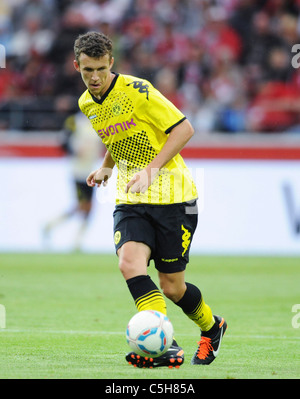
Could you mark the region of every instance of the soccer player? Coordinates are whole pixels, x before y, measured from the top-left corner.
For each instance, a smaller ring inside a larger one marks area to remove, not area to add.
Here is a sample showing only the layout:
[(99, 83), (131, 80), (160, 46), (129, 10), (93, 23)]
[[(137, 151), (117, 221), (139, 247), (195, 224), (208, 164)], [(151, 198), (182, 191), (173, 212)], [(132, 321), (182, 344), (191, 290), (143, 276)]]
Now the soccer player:
[[(189, 252), (193, 235), (197, 224), (197, 191), (190, 173), (179, 153), (195, 132), (190, 123), (182, 113), (147, 81), (135, 77), (112, 72), (114, 60), (112, 53), (112, 42), (107, 36), (97, 32), (89, 32), (78, 37), (74, 45), (75, 58), (74, 66), (81, 75), (87, 89), (79, 99), (79, 108), (87, 116), (108, 150), (100, 168), (90, 173), (86, 180), (89, 187), (105, 185), (112, 174), (112, 169), (116, 166), (118, 170), (116, 204), (114, 215), (114, 242), (119, 261), (119, 267), (138, 310), (158, 310), (166, 315), (166, 304), (163, 294), (181, 308), (185, 314), (200, 327), (201, 338), (191, 364), (209, 364), (214, 360), (219, 351), (222, 338), (227, 326), (224, 318), (213, 315), (210, 307), (206, 304), (198, 287), (185, 281), (185, 271), (189, 258)], [(163, 355), (157, 358), (143, 358), (132, 352), (126, 355), (126, 361), (138, 367), (182, 366), (184, 359), (184, 352), (175, 340), (169, 350)], [(147, 268), (152, 258), (158, 273), (161, 292), (147, 273)]]

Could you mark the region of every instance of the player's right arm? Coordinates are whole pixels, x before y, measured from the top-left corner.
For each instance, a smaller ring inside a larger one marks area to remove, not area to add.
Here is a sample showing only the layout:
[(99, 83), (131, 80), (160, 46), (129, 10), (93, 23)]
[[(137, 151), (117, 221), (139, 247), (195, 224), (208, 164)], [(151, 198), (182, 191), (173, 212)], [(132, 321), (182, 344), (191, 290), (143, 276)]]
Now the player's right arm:
[(107, 151), (104, 158), (103, 162), (100, 168), (90, 173), (86, 180), (87, 185), (93, 188), (96, 184), (99, 188), (103, 181), (103, 186), (107, 185), (107, 180), (111, 177), (114, 165), (115, 165), (115, 161), (113, 160), (109, 151)]

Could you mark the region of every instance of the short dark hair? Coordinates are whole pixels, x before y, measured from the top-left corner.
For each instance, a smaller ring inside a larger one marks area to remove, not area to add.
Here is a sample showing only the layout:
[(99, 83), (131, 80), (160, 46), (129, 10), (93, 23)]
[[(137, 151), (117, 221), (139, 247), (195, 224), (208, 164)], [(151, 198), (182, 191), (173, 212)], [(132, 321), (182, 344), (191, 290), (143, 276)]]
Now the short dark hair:
[(75, 59), (79, 64), (79, 58), (81, 53), (83, 53), (90, 57), (99, 58), (109, 54), (110, 61), (112, 57), (112, 43), (111, 39), (102, 33), (98, 32), (93, 32), (93, 31), (77, 36), (79, 37), (75, 40), (74, 47)]

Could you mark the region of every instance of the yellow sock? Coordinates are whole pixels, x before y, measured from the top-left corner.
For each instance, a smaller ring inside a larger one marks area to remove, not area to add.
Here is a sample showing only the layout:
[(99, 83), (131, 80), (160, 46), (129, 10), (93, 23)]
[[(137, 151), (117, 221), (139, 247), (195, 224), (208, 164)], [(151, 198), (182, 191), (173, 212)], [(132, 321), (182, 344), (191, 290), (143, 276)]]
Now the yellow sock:
[(215, 322), (212, 312), (210, 308), (204, 301), (201, 293), (199, 289), (194, 285), (186, 282), (186, 286), (187, 288), (182, 298), (175, 304), (182, 309), (185, 314), (199, 326), (202, 331), (207, 331), (211, 329)]
[(196, 308), (190, 313), (186, 313), (188, 317), (192, 320), (199, 326), (202, 331), (207, 331), (211, 329), (215, 322), (215, 320), (212, 314), (212, 312), (209, 306), (205, 303), (203, 299), (202, 299)]
[(158, 290), (153, 290), (142, 296), (136, 299), (135, 302), (138, 311), (149, 310), (156, 310), (166, 315), (167, 313), (166, 304), (164, 299), (160, 291)]
[(127, 280), (127, 284), (131, 294), (133, 298), (138, 311), (149, 310), (156, 310), (166, 315), (167, 312), (166, 307), (166, 303), (162, 294), (156, 285), (149, 276), (141, 275)]

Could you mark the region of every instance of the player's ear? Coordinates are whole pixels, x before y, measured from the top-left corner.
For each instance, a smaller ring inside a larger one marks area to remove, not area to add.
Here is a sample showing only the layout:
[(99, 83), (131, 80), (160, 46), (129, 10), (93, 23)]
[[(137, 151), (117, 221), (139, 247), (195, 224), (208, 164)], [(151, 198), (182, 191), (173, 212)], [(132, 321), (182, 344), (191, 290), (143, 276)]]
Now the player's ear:
[(76, 70), (76, 71), (80, 72), (80, 67), (77, 61), (75, 59), (73, 62), (74, 67)]
[(112, 69), (114, 62), (114, 57), (112, 57), (110, 63), (110, 69)]

